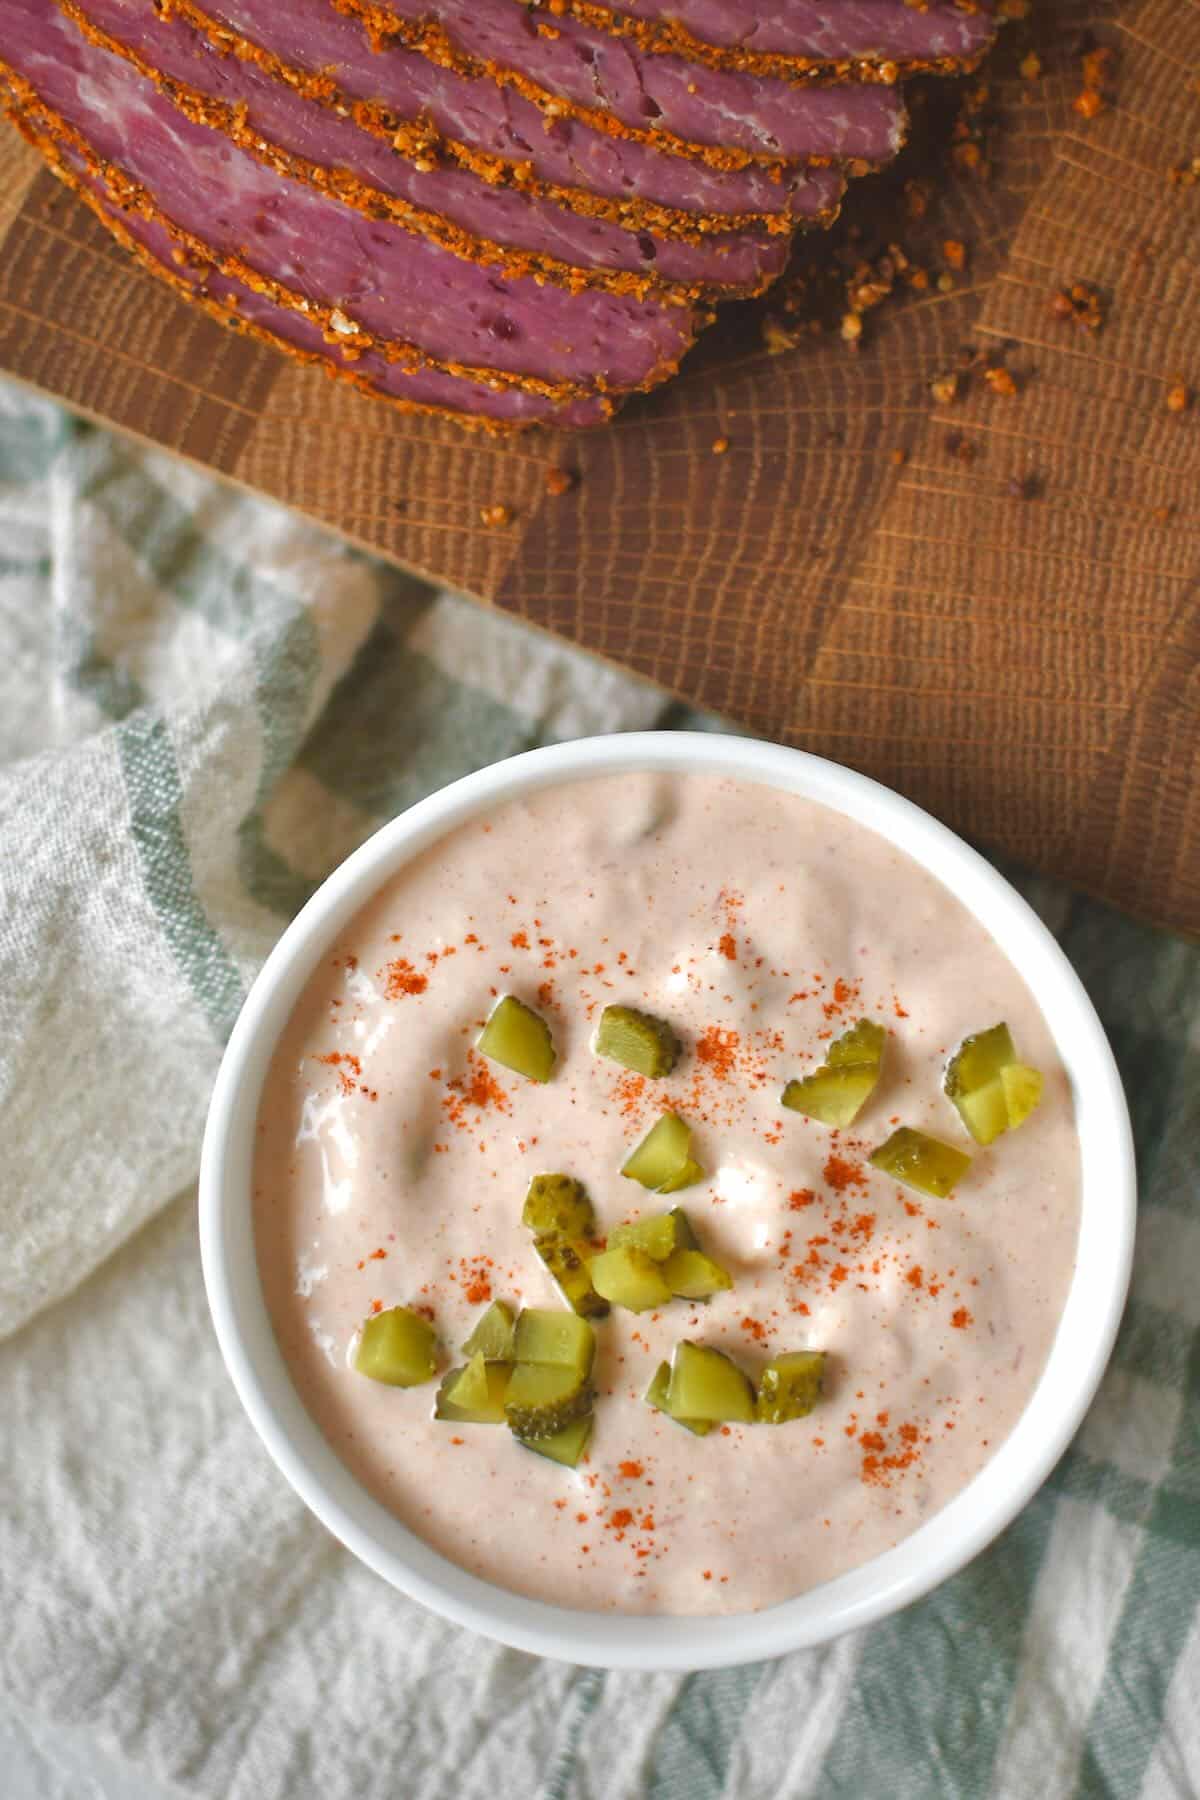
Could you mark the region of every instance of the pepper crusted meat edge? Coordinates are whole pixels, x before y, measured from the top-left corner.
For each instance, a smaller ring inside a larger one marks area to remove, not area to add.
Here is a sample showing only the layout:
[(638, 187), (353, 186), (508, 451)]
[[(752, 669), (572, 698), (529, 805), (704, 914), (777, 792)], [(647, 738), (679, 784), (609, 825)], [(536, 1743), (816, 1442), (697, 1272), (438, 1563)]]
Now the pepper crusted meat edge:
[[(0, 92), (0, 108), (47, 164), (52, 174), (84, 203), (134, 262), (197, 309), (240, 337), (250, 337), (293, 361), (311, 368), (399, 412), (449, 420), (452, 425), (493, 437), (514, 437), (542, 426), (593, 431), (611, 419), (618, 404), (598, 393), (557, 408), (551, 401), (536, 401), (536, 396), (521, 396), (545, 406), (545, 412), (522, 419), (495, 419), (462, 409), (413, 400), (383, 390), (359, 369), (348, 369), (326, 354), (294, 344), (257, 320), (247, 319), (237, 311), (238, 291), (269, 309), (273, 302), (225, 276), (231, 291), (227, 301), (220, 301), (203, 286), (203, 270), (194, 270), (195, 286), (178, 269), (170, 268), (134, 235), (79, 173), (67, 166), (59, 147), (40, 135), (11, 96)], [(286, 319), (306, 324), (299, 316), (286, 312)]]
[[(426, 238), (451, 253), (483, 266), (496, 265), (509, 277), (542, 279), (573, 292), (595, 289), (685, 305), (704, 299), (748, 297), (764, 292), (778, 272), (766, 271), (753, 283), (677, 282), (639, 271), (579, 266), (545, 253), (509, 246), (488, 238), (476, 236), (436, 211), (368, 184), (346, 168), (317, 163), (264, 138), (246, 120), (243, 106), (214, 98), (158, 69), (141, 51), (123, 43), (89, 17), (74, 0), (57, 0), (59, 9), (92, 45), (125, 61), (193, 123), (218, 131), (279, 175), (298, 181), (374, 219), (382, 218)], [(822, 225), (836, 216), (836, 208), (813, 222)]]
[[(530, 0), (530, 10), (555, 17), (570, 16), (609, 35), (631, 39), (646, 54), (671, 54), (716, 69), (790, 80), (797, 84), (863, 82), (888, 84), (917, 75), (956, 76), (974, 71), (991, 48), (990, 41), (971, 57), (942, 55), (923, 57), (850, 56), (833, 60), (707, 43), (674, 19), (642, 19), (590, 0)], [(968, 0), (958, 10), (973, 12), (979, 9)]]
[[(641, 143), (679, 157), (700, 162), (719, 171), (734, 171), (753, 166), (785, 172), (792, 164), (788, 158), (745, 149), (695, 142), (656, 127), (634, 127), (602, 108), (593, 108), (553, 93), (534, 82), (520, 70), (464, 51), (435, 20), (406, 20), (375, 0), (330, 0), (337, 11), (362, 23), (375, 50), (382, 50), (394, 39), (436, 63), (471, 78), (484, 78), (513, 88), (551, 120), (567, 115), (611, 136)], [(905, 132), (903, 126), (892, 156), (903, 146)], [(853, 158), (867, 170), (873, 165), (860, 158)], [(813, 78), (809, 86), (827, 85)]]
[[(69, 166), (62, 148), (36, 130), (13, 98), (0, 90), (0, 108), (48, 165), (51, 173), (84, 203), (134, 262), (197, 309), (240, 337), (249, 337), (296, 363), (315, 368), (334, 382), (343, 383), (399, 412), (447, 420), (454, 425), (493, 437), (512, 437), (542, 426), (591, 431), (609, 421), (618, 405), (599, 393), (561, 405), (532, 396), (505, 396), (526, 401), (534, 410), (525, 418), (491, 418), (467, 409), (406, 398), (385, 390), (358, 369), (349, 369), (318, 349), (305, 349), (258, 320), (247, 319), (236, 308), (247, 301), (272, 311), (273, 302), (227, 276), (228, 296), (223, 302), (206, 288), (213, 271), (192, 268), (193, 282), (178, 268), (170, 268), (116, 216), (84, 175)], [(295, 313), (276, 307), (289, 328), (317, 329)], [(385, 380), (406, 374), (380, 363)]]
[[(343, 308), (309, 300), (256, 269), (237, 253), (220, 252), (170, 219), (146, 188), (108, 160), (97, 155), (83, 135), (44, 103), (30, 83), (0, 58), (0, 72), (25, 114), (46, 134), (64, 144), (78, 156), (91, 176), (106, 189), (115, 205), (159, 223), (186, 254), (271, 299), (276, 305), (302, 314), (323, 328), (327, 342), (360, 351), (374, 351), (386, 361), (412, 369), (428, 368), (498, 389), (512, 388), (562, 403), (591, 394), (650, 391), (673, 376), (691, 342), (676, 356), (659, 363), (632, 389), (612, 388), (601, 377), (592, 382), (556, 380), (436, 357), (407, 341), (380, 337), (348, 316)], [(711, 314), (695, 314), (696, 333), (711, 320)]]
[[(341, 116), (350, 115), (360, 127), (388, 143), (397, 153), (418, 164), (443, 158), (495, 185), (511, 187), (548, 200), (582, 216), (603, 219), (628, 229), (647, 229), (658, 235), (700, 245), (713, 233), (756, 227), (775, 233), (791, 232), (800, 221), (792, 212), (748, 209), (699, 213), (644, 198), (607, 196), (589, 189), (539, 178), (528, 160), (514, 160), (479, 150), (440, 131), (425, 119), (400, 119), (385, 103), (352, 98), (337, 87), (331, 72), (303, 69), (213, 17), (194, 0), (171, 0), (170, 12), (204, 36), (218, 53), (247, 61)], [(801, 164), (770, 163), (765, 173), (783, 189), (789, 174), (802, 167), (821, 169), (834, 166), (834, 158), (816, 154)], [(842, 165), (849, 175), (865, 176), (880, 164), (854, 157)], [(831, 224), (837, 209), (835, 205), (810, 217), (813, 224)], [(468, 81), (490, 80), (485, 74), (464, 75), (457, 67), (451, 71)], [(584, 120), (575, 121), (582, 129), (593, 130)]]

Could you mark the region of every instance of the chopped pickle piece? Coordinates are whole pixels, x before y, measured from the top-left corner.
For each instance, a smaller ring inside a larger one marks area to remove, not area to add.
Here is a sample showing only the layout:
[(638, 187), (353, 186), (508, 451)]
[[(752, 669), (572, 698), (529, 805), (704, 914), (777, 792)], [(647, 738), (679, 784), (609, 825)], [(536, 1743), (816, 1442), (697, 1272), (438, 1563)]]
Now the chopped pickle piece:
[(645, 1251), (634, 1245), (625, 1244), (602, 1252), (591, 1259), (589, 1272), (596, 1291), (607, 1300), (630, 1311), (639, 1312), (666, 1305), (672, 1297), (672, 1292), (664, 1277), (662, 1266)]
[(886, 1031), (873, 1020), (864, 1019), (858, 1021), (829, 1045), (824, 1062), (809, 1076), (788, 1083), (781, 1097), (781, 1105), (832, 1127), (844, 1128), (853, 1122), (872, 1093), (880, 1076)]
[(511, 1309), (504, 1301), (497, 1300), (492, 1302), (480, 1318), (463, 1346), (464, 1353), (470, 1356), (481, 1354), (486, 1360), (502, 1362), (514, 1360), (513, 1341), (516, 1320)]
[(476, 1043), (476, 1047), (484, 1056), (537, 1082), (546, 1083), (554, 1072), (556, 1056), (550, 1029), (542, 1017), (512, 995), (505, 995), (496, 1003)]
[(539, 1236), (549, 1234), (571, 1237), (588, 1237), (594, 1233), (595, 1221), (592, 1204), (582, 1183), (573, 1177), (559, 1173), (536, 1175), (527, 1192), (522, 1213), (522, 1223)]
[(595, 1052), (643, 1076), (655, 1079), (665, 1077), (672, 1072), (680, 1051), (680, 1045), (671, 1027), (666, 1021), (628, 1007), (616, 1005), (606, 1007), (602, 1013), (595, 1041)]
[(718, 1423), (725, 1421), (749, 1423), (755, 1418), (755, 1398), (753, 1386), (742, 1370), (722, 1352), (683, 1339), (676, 1347), (671, 1368), (666, 1410), (674, 1417)]
[(587, 1413), (558, 1431), (541, 1437), (528, 1437), (517, 1434), (517, 1441), (526, 1448), (568, 1467), (575, 1467), (583, 1455), (591, 1436), (593, 1425), (592, 1413)]
[(611, 1250), (628, 1244), (644, 1251), (656, 1261), (661, 1262), (678, 1249), (698, 1249), (699, 1245), (685, 1213), (681, 1208), (674, 1208), (669, 1212), (647, 1216), (615, 1228), (608, 1238), (608, 1246)]
[(591, 1325), (573, 1313), (559, 1309), (525, 1308), (517, 1321), (514, 1346), (516, 1360), (523, 1364), (538, 1364), (563, 1367), (585, 1379), (590, 1374), (595, 1350), (595, 1335)]
[(672, 1295), (688, 1299), (703, 1300), (718, 1292), (732, 1288), (733, 1282), (728, 1272), (712, 1259), (696, 1249), (680, 1248), (672, 1253), (661, 1265), (661, 1273)]
[(987, 1030), (967, 1036), (947, 1065), (944, 1081), (944, 1092), (953, 1100), (960, 1094), (978, 1089), (999, 1076), (1004, 1067), (1017, 1061), (1016, 1051), (1008, 1026), (1003, 1022)]
[(1014, 1129), (1024, 1122), (1041, 1102), (1044, 1086), (1043, 1076), (1036, 1068), (1016, 1062), (1002, 1070), (1001, 1077), (1009, 1118), (1009, 1129)]
[(982, 1146), (988, 1145), (1009, 1128), (1008, 1107), (1002, 1079), (998, 1077), (972, 1092), (960, 1095), (953, 1102), (964, 1125), (972, 1138)]
[(400, 1387), (418, 1386), (433, 1376), (436, 1364), (436, 1335), (430, 1322), (410, 1308), (398, 1306), (370, 1316), (364, 1323), (354, 1361), (356, 1371), (376, 1381)]
[(667, 1404), (670, 1379), (670, 1365), (665, 1361), (660, 1364), (644, 1397), (646, 1404), (659, 1411), (695, 1435), (705, 1436), (713, 1429), (712, 1422), (678, 1417), (671, 1413)]
[(970, 1166), (971, 1158), (957, 1148), (916, 1129), (901, 1126), (870, 1155), (871, 1164), (902, 1183), (937, 1198), (945, 1198)]
[(806, 1416), (812, 1411), (820, 1397), (825, 1358), (822, 1352), (796, 1352), (777, 1355), (764, 1367), (760, 1375), (755, 1417), (759, 1423), (780, 1424)]
[(874, 1020), (864, 1018), (857, 1021), (828, 1045), (824, 1062), (830, 1067), (861, 1066), (871, 1064), (881, 1066), (887, 1038), (886, 1029)]
[(596, 1292), (590, 1270), (590, 1260), (594, 1248), (581, 1238), (572, 1239), (548, 1234), (535, 1238), (534, 1248), (568, 1305), (581, 1317), (604, 1317), (609, 1311), (609, 1302)]
[(1018, 1061), (1010, 1030), (1004, 1022), (986, 1031), (966, 1037), (947, 1066), (943, 1089), (955, 1106), (970, 1135), (981, 1145), (988, 1145), (1004, 1132), (1020, 1125), (1040, 1103), (1044, 1083), (1039, 1071)]
[(552, 1436), (591, 1409), (592, 1396), (589, 1380), (577, 1368), (543, 1362), (518, 1362), (512, 1371), (504, 1401), (505, 1417), (514, 1434), (524, 1439)]
[(668, 1192), (690, 1184), (704, 1173), (690, 1159), (691, 1128), (675, 1113), (664, 1113), (622, 1165), (621, 1172), (623, 1176), (637, 1181), (647, 1189)]
[(688, 1188), (705, 1178), (705, 1171), (698, 1163), (689, 1157), (677, 1174), (665, 1182), (657, 1191), (663, 1194), (670, 1194)]
[(481, 1353), (475, 1353), (467, 1365), (450, 1371), (439, 1386), (434, 1415), (436, 1419), (460, 1423), (501, 1424), (506, 1423), (504, 1403), (512, 1368), (507, 1362), (486, 1362)]

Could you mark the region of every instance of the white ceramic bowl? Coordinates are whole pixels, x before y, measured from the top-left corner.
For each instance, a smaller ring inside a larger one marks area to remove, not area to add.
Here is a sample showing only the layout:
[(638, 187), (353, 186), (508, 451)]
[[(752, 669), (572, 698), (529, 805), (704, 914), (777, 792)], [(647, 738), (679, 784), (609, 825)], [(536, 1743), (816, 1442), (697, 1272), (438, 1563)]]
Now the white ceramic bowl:
[[(215, 1328), (230, 1375), (260, 1437), (291, 1485), (337, 1538), (395, 1587), (454, 1621), (521, 1649), (579, 1663), (650, 1670), (691, 1670), (765, 1658), (819, 1643), (893, 1613), (960, 1569), (1008, 1524), (1041, 1484), (1073, 1436), (1096, 1390), (1112, 1347), (1128, 1284), (1135, 1219), (1135, 1172), (1127, 1107), (1108, 1043), (1084, 990), (1050, 933), (1008, 883), (950, 831), (895, 793), (835, 764), (791, 749), (719, 734), (652, 733), (588, 739), (520, 755), (455, 782), (385, 825), (322, 885), (280, 940), (246, 999), (218, 1074), (203, 1147), (199, 1202), (203, 1267)], [(886, 1554), (803, 1595), (757, 1613), (711, 1618), (610, 1615), (552, 1606), (510, 1593), (458, 1568), (420, 1540), (359, 1486), (327, 1443), (291, 1386), (261, 1295), (252, 1230), (251, 1165), (260, 1091), (276, 1041), (314, 967), (357, 911), (405, 862), (462, 822), (523, 793), (571, 779), (630, 770), (702, 772), (763, 783), (823, 803), (883, 835), (931, 871), (967, 906), (1021, 970), (1044, 1010), (1072, 1085), (1082, 1152), (1082, 1218), (1076, 1270), (1048, 1364), (1018, 1425), (974, 1481), (934, 1518)]]

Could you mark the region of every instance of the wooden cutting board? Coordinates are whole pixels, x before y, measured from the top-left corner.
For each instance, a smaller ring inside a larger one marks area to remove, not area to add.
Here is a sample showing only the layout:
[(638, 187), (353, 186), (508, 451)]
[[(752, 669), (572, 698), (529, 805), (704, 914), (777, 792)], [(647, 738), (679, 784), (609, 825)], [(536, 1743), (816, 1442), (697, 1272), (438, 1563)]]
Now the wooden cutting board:
[[(769, 355), (759, 308), (734, 308), (665, 392), (636, 401), (610, 429), (581, 438), (538, 435), (503, 444), (393, 412), (195, 316), (139, 271), (8, 130), (0, 135), (0, 366), (83, 411), (294, 506), (374, 551), (600, 653), (756, 730), (847, 762), (903, 790), (971, 838), (1073, 882), (1151, 921), (1200, 934), (1200, 184), (1170, 174), (1200, 158), (1200, 0), (1064, 1), (1010, 34), (986, 75), (988, 94), (934, 95), (905, 168), (855, 189), (835, 239), (806, 250), (810, 288), (826, 286), (833, 249), (848, 264), (899, 243), (929, 279), (902, 271), (853, 352), (835, 330)], [(1117, 51), (1099, 117), (1077, 112), (1083, 54), (1095, 40)], [(1101, 329), (1055, 316), (1051, 297), (1076, 280), (1093, 284)], [(568, 495), (547, 493), (546, 470), (560, 465), (579, 477)], [(931, 384), (957, 373), (955, 399), (935, 400)], [(980, 167), (954, 145), (978, 130)], [(1008, 369), (1016, 389), (984, 374), (984, 359)], [(499, 504), (512, 522), (485, 527), (480, 513)], [(966, 246), (966, 270), (953, 270), (947, 240)]]

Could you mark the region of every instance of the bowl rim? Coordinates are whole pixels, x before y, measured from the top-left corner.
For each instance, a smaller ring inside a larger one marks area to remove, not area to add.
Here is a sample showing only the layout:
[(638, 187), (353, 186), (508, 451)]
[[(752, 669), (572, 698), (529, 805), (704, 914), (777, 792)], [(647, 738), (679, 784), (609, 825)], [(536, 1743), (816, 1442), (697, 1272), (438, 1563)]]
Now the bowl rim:
[[(805, 751), (749, 738), (706, 732), (641, 732), (579, 739), (521, 753), (456, 780), (386, 822), (323, 882), (278, 940), (246, 997), (220, 1064), (204, 1133), (199, 1186), (200, 1247), (204, 1280), (218, 1343), (233, 1385), (262, 1443), (294, 1490), (339, 1541), (394, 1587), (451, 1621), (522, 1651), (604, 1668), (686, 1672), (760, 1660), (816, 1645), (890, 1615), (955, 1574), (1006, 1527), (1042, 1484), (1074, 1435), (1100, 1383), (1115, 1340), (1130, 1279), (1136, 1212), (1135, 1160), (1128, 1108), (1111, 1050), (1087, 992), (1054, 937), (1015, 888), (970, 846), (920, 807), (866, 776)], [(338, 1458), (297, 1396), (274, 1336), (259, 1283), (249, 1201), (254, 1129), (261, 1086), (276, 1042), (302, 986), (329, 944), (375, 891), (410, 859), (468, 819), (527, 792), (570, 781), (638, 771), (714, 774), (780, 788), (826, 805), (889, 838), (956, 895), (1017, 965), (1043, 1011), (1072, 1084), (1082, 1164), (1080, 1236), (1071, 1284), (1047, 1363), (1017, 1425), (967, 1487), (894, 1548), (810, 1591), (751, 1614), (650, 1616), (582, 1611), (520, 1596), (461, 1569), (421, 1540), (365, 1491)]]

